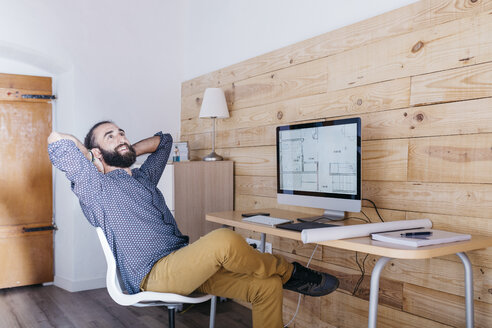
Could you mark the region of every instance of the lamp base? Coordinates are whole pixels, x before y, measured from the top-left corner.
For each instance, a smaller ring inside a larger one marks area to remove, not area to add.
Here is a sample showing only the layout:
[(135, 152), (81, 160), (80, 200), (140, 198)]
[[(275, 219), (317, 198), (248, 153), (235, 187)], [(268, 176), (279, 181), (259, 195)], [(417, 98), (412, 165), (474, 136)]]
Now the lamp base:
[(203, 158), (202, 160), (205, 161), (222, 161), (223, 159), (223, 157), (219, 155), (214, 152), (211, 152), (211, 153), (204, 157)]

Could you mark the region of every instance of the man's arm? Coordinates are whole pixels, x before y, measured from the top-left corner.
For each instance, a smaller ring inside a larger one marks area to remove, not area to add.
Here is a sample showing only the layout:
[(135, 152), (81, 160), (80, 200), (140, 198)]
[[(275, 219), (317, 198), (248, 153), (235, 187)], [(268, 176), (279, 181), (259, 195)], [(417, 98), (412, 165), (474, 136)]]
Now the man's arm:
[[(166, 165), (172, 146), (173, 139), (170, 134), (163, 134), (160, 132), (155, 135), (147, 139), (143, 140), (141, 145), (135, 144), (140, 149), (139, 152), (152, 152), (140, 168), (140, 171), (148, 177), (153, 184), (157, 185)], [(135, 149), (138, 155), (137, 149)]]
[(95, 211), (100, 211), (98, 204), (100, 194), (102, 190), (102, 180), (104, 176), (91, 161), (92, 157), (89, 151), (85, 148), (81, 142), (71, 135), (54, 132), (48, 137), (48, 151), (50, 159), (54, 166), (63, 172), (71, 183), (71, 189), (80, 200), (84, 213), (91, 224), (97, 226)]
[(72, 140), (87, 159), (91, 160), (91, 156), (90, 153), (86, 147), (75, 137), (71, 135), (58, 132), (54, 131), (49, 135), (48, 140), (48, 144), (50, 144), (62, 139), (65, 139)]
[(48, 140), (48, 144), (51, 144), (57, 141), (64, 139), (70, 140), (74, 142), (77, 147), (85, 157), (95, 165), (99, 172), (104, 173), (104, 169), (101, 161), (95, 157), (93, 156), (92, 152), (87, 149), (77, 138), (72, 135), (68, 134), (61, 133), (54, 131), (49, 135)]
[(132, 145), (135, 151), (137, 156), (141, 155), (155, 152), (160, 143), (161, 139), (160, 136), (157, 135), (146, 139), (144, 139)]

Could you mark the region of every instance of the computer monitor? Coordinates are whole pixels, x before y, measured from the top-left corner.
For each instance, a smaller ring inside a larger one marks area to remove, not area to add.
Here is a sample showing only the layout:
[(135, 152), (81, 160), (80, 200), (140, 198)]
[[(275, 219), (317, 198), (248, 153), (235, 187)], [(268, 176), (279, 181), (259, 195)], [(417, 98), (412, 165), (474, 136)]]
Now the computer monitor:
[(323, 217), (335, 220), (343, 219), (345, 211), (360, 212), (361, 208), (361, 122), (360, 118), (351, 118), (328, 121), (280, 126), (276, 129), (277, 149), (277, 203), (309, 207), (320, 208), (325, 210)]

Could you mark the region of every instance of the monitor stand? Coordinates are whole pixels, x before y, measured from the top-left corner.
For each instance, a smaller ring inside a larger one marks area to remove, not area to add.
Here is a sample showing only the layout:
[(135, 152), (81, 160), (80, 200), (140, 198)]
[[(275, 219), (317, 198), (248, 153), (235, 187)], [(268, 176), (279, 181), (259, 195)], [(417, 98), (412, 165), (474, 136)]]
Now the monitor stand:
[(312, 217), (302, 218), (302, 220), (306, 222), (309, 221), (320, 221), (323, 219), (333, 221), (340, 221), (344, 219), (345, 217), (345, 212), (343, 211), (331, 210), (327, 210), (325, 209), (323, 214), (320, 216), (316, 216)]

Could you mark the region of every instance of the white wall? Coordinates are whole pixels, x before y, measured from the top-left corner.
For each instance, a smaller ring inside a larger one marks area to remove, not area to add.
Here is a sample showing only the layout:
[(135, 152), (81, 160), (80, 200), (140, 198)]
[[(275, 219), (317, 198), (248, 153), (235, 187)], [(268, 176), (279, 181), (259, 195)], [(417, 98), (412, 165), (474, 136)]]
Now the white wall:
[[(54, 128), (83, 138), (90, 126), (98, 120), (111, 119), (124, 128), (132, 141), (146, 137), (159, 129), (177, 135), (179, 128), (181, 82), (209, 72), (402, 6), (414, 2), (410, 0), (351, 0), (339, 1), (317, 0), (144, 0), (91, 0), (75, 1), (53, 0), (34, 1), (26, 0), (0, 0), (0, 72), (52, 76), (54, 80), (54, 93), (59, 97), (54, 106)], [(92, 288), (104, 285), (105, 264), (95, 233), (83, 216), (75, 196), (70, 192), (68, 182), (59, 171), (55, 171), (55, 218), (60, 230), (55, 233), (55, 283), (69, 290)]]
[[(131, 141), (135, 141), (149, 136), (160, 129), (177, 135), (179, 128), (180, 100), (180, 85), (182, 73), (183, 36), (179, 34), (183, 23), (183, 5), (180, 1), (166, 0), (146, 0), (142, 1), (120, 0), (90, 0), (78, 1), (48, 0), (40, 1), (18, 0), (12, 1), (2, 0), (0, 14), (0, 72), (49, 76), (54, 78), (54, 93), (58, 96), (54, 111), (54, 128), (82, 138), (93, 123), (103, 119), (111, 119), (125, 129)], [(104, 285), (105, 263), (95, 233), (83, 216), (76, 198), (70, 191), (68, 182), (59, 171), (55, 171), (55, 217), (59, 230), (55, 234), (55, 283), (69, 290), (76, 290)]]
[(188, 80), (207, 73), (280, 48), (392, 10), (413, 3), (418, 0), (345, 0), (341, 1), (329, 0), (207, 0), (188, 0), (187, 16), (184, 53), (185, 57), (183, 80)]

